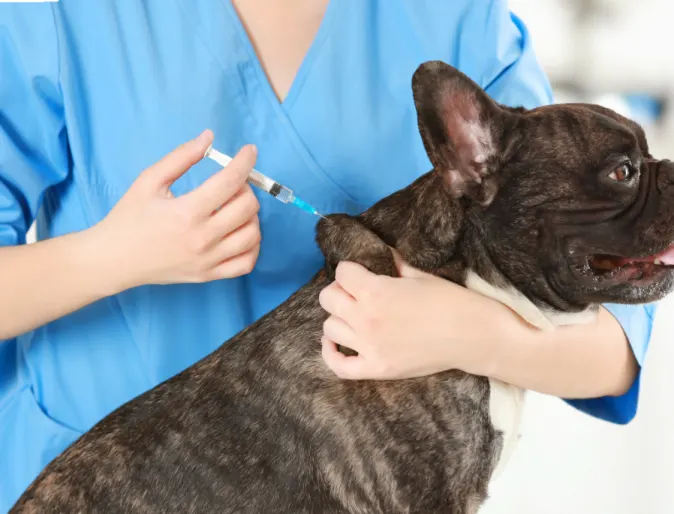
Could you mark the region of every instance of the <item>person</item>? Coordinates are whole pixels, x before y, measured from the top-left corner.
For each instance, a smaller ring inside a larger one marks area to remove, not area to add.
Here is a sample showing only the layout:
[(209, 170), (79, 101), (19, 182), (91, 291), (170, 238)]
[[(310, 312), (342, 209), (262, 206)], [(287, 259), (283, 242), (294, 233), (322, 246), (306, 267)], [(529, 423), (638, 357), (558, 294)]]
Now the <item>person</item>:
[[(553, 101), (550, 85), (537, 60), (526, 26), (500, 0), (447, 2), (328, 0), (187, 0), (134, 2), (63, 0), (56, 4), (0, 4), (0, 303), (0, 510), (6, 511), (47, 463), (113, 409), (191, 365), (286, 299), (320, 268), (323, 259), (314, 241), (315, 217), (251, 189), (245, 179), (253, 166), (289, 187), (323, 213), (357, 213), (431, 169), (418, 132), (410, 85), (413, 72), (423, 61), (440, 59), (461, 69), (501, 103), (533, 108)], [(354, 263), (341, 263), (336, 282), (322, 292), (320, 301), (330, 315), (324, 329), (323, 353), (326, 364), (342, 379), (403, 378), (455, 367), (561, 397), (588, 414), (622, 424), (633, 418), (638, 400), (639, 366), (647, 346), (654, 306), (605, 306), (594, 324), (542, 334), (531, 329), (500, 304), (401, 264), (402, 278), (377, 277)], [(202, 156), (210, 144), (236, 158), (224, 170)], [(334, 343), (346, 343), (361, 353), (350, 360), (335, 352)], [(38, 242), (24, 244), (34, 221)]]

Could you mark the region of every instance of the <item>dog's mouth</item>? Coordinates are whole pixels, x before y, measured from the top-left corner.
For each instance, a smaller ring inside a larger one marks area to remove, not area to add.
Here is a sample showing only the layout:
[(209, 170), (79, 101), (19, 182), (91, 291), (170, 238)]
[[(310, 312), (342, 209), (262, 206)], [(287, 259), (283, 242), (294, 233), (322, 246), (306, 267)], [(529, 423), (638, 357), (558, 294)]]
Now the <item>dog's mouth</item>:
[(655, 277), (664, 272), (674, 269), (674, 244), (659, 253), (643, 257), (632, 258), (607, 254), (595, 254), (588, 256), (586, 260), (585, 271), (598, 278), (605, 279), (613, 279), (630, 281), (647, 279)]

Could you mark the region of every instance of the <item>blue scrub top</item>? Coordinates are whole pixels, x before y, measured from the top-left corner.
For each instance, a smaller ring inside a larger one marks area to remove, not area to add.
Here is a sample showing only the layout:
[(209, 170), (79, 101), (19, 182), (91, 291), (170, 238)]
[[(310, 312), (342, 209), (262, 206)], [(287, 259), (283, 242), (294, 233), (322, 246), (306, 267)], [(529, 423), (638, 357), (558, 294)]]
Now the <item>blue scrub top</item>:
[[(115, 0), (65, 0), (52, 4), (0, 4), (0, 246), (24, 244), (28, 226), (37, 218), (39, 240), (89, 228), (108, 213), (142, 170), (207, 127), (215, 132), (215, 148), (232, 155), (245, 143), (255, 143), (259, 150), (257, 168), (290, 187), (322, 212), (359, 212), (431, 169), (418, 132), (410, 84), (412, 74), (421, 62), (437, 58), (460, 68), (502, 103), (530, 108), (553, 101), (549, 85), (537, 62), (525, 26), (509, 12), (505, 1), (331, 0), (318, 33), (284, 102), (278, 102), (231, 3), (226, 0), (154, 0), (122, 2)], [(256, 269), (246, 277), (203, 284), (141, 287), (107, 298), (18, 338), (0, 343), (0, 510), (5, 512), (45, 465), (75, 439), (116, 407), (194, 363), (278, 304), (308, 280), (323, 263), (314, 241), (315, 217), (260, 194), (262, 249)], [(645, 307), (613, 307), (641, 361), (649, 338), (651, 316)], [(626, 397), (574, 403), (588, 413), (621, 423), (632, 418), (639, 384)], [(178, 195), (194, 189), (219, 168), (205, 159), (178, 181), (172, 190)]]

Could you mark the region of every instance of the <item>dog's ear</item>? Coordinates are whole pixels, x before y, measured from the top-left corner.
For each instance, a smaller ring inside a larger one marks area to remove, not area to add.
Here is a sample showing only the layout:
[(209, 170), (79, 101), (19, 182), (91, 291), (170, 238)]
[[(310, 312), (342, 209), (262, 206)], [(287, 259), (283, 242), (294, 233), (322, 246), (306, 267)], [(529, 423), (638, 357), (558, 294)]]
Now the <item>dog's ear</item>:
[(430, 61), (421, 65), (413, 75), (412, 86), (421, 137), (430, 160), (436, 172), (442, 174), (452, 194), (457, 197), (466, 196), (483, 205), (491, 203), (498, 189), (497, 179), (492, 173), (500, 158), (500, 140), (507, 118), (519, 115), (516, 110), (509, 112), (497, 104), (471, 79), (454, 68), (440, 61)]

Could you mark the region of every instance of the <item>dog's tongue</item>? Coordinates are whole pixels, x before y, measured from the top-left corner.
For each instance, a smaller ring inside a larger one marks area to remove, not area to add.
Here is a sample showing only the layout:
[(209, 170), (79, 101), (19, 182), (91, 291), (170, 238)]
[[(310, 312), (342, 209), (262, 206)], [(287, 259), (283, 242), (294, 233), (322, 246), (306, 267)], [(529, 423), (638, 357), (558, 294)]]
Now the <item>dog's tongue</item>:
[(667, 265), (674, 265), (674, 245), (673, 245), (663, 252), (656, 257), (658, 259), (664, 264)]
[(654, 262), (655, 259), (659, 260), (662, 264), (670, 266), (674, 266), (674, 245), (673, 245), (667, 249), (659, 254), (647, 257), (634, 259), (626, 259), (626, 262)]

